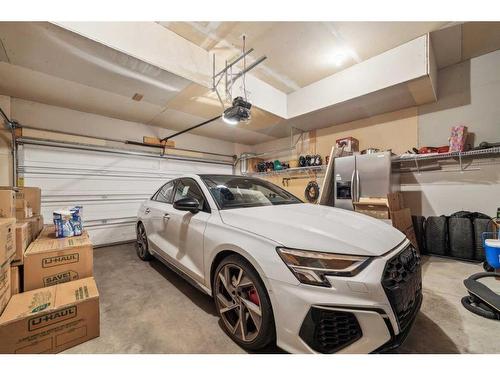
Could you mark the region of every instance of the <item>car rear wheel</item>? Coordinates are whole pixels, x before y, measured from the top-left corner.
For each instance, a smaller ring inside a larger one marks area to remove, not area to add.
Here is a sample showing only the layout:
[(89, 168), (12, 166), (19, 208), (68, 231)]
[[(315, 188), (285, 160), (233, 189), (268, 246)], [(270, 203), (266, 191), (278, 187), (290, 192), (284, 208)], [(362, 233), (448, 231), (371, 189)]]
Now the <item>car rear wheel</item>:
[(136, 233), (137, 237), (136, 244), (136, 251), (139, 258), (144, 261), (152, 260), (152, 256), (149, 251), (148, 246), (148, 242), (145, 228), (143, 224), (139, 223), (137, 226)]
[(269, 345), (275, 338), (275, 331), (274, 320), (270, 301), (264, 285), (254, 268), (243, 257), (232, 255), (223, 260), (216, 269), (214, 279), (214, 298), (218, 314), (221, 318), (223, 329), (233, 340), (246, 350), (259, 350)]

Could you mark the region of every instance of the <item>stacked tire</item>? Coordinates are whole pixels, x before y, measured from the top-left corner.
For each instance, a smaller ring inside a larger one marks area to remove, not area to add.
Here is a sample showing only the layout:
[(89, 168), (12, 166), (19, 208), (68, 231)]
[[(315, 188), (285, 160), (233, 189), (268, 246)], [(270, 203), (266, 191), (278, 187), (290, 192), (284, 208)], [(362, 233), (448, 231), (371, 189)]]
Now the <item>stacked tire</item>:
[(425, 230), (425, 248), (429, 254), (446, 256), (449, 252), (447, 222), (447, 217), (443, 216), (435, 217), (437, 216), (431, 216), (426, 219)]
[(417, 216), (413, 215), (412, 217), (412, 221), (416, 238), (420, 253), (422, 254), (426, 254), (427, 253), (425, 241), (425, 217), (421, 216)]
[[(455, 258), (467, 260), (484, 261), (485, 257), (481, 236), (483, 232), (492, 231), (490, 218), (484, 214), (461, 211), (453, 214), (448, 217), (444, 216), (431, 216), (424, 220), (423, 238), (425, 253), (442, 256), (449, 256)], [(417, 233), (417, 229), (414, 219), (414, 224)]]
[(484, 261), (485, 257), (485, 254), (482, 241), (482, 233), (487, 232), (493, 232), (494, 230), (490, 218), (476, 218), (473, 220), (475, 245), (474, 250), (474, 259), (480, 261)]

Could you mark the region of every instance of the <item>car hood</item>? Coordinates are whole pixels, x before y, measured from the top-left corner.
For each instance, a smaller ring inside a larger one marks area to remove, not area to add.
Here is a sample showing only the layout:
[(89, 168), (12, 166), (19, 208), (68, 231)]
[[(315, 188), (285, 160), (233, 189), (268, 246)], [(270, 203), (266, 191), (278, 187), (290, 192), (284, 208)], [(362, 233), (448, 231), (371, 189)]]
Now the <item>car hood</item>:
[(221, 218), (225, 224), (268, 238), (286, 247), (352, 255), (379, 256), (391, 250), (401, 243), (405, 238), (403, 234), (391, 226), (377, 219), (351, 211), (324, 206), (309, 204), (292, 204), (288, 205), (265, 206), (250, 208), (229, 209), (220, 211)]

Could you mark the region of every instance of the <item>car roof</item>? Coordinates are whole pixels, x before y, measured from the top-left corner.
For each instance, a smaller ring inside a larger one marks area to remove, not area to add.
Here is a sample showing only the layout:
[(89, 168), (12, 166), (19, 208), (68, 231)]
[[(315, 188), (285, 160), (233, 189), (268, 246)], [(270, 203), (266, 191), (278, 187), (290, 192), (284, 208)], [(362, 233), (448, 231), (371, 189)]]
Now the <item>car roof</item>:
[(250, 178), (254, 178), (252, 177), (243, 175), (227, 174), (198, 174), (198, 176), (203, 177), (212, 177), (216, 176), (219, 177), (235, 177)]

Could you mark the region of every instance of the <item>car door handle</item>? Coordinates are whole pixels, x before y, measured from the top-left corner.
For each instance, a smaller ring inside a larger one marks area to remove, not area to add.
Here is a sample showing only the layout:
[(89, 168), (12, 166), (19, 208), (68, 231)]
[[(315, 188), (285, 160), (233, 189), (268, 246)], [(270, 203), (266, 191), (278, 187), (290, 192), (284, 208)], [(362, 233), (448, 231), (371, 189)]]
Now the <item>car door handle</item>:
[(167, 212), (166, 214), (164, 214), (163, 218), (166, 222), (167, 221), (170, 219), (170, 216)]
[(151, 208), (146, 208), (145, 210), (145, 214), (149, 214), (151, 210), (149, 209)]

